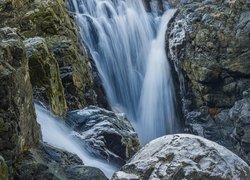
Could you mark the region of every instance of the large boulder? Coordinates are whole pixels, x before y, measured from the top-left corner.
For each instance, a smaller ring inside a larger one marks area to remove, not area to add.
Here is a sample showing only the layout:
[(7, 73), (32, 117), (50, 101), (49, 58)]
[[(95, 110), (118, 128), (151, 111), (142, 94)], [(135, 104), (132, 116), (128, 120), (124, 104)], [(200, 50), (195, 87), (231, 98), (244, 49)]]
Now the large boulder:
[(79, 157), (75, 155), (70, 153), (51, 146), (46, 144), (40, 143), (37, 148), (33, 148), (25, 152), (20, 155), (18, 163), (16, 163), (16, 173), (14, 177), (16, 179), (26, 180), (27, 179), (50, 179), (57, 180), (61, 179), (70, 180), (79, 180), (83, 179), (90, 180), (94, 179), (107, 180), (107, 178), (102, 171), (96, 168), (92, 167), (85, 166)]
[(39, 126), (36, 121), (36, 118), (33, 103), (32, 89), (30, 81), (28, 66), (28, 61), (26, 52), (25, 47), (20, 37), (16, 34), (14, 30), (10, 28), (1, 28), (0, 32), (0, 97), (1, 101), (0, 106), (0, 153), (4, 158), (7, 164), (11, 167), (14, 163), (19, 153), (27, 149), (36, 145), (39, 141), (40, 135), (40, 131)]
[(74, 136), (80, 140), (83, 144), (91, 153), (109, 161), (112, 161), (121, 164), (123, 164), (135, 154), (139, 150), (140, 146), (139, 140), (137, 135), (130, 123), (124, 114), (116, 114), (113, 112), (100, 108), (94, 106), (90, 106), (82, 110), (78, 110), (74, 111), (68, 113), (66, 122), (73, 128), (75, 132)]
[(144, 147), (125, 165), (121, 169), (121, 170), (115, 173), (112, 179), (116, 180), (127, 179), (139, 180), (140, 179), (174, 179), (191, 179), (195, 180), (202, 179), (206, 180), (211, 179), (239, 179), (246, 180), (250, 178), (250, 166), (236, 155), (222, 146), (219, 145), (213, 142), (197, 136), (186, 134), (178, 134), (176, 135), (170, 135), (161, 137), (152, 141)]

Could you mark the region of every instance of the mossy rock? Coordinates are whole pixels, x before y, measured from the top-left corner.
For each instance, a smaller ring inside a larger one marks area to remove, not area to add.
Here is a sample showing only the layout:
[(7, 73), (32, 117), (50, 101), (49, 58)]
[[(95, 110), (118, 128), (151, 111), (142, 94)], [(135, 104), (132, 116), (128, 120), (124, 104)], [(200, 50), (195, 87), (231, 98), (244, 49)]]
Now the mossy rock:
[(93, 100), (89, 100), (86, 94), (91, 88), (93, 84), (93, 79), (92, 81), (91, 75), (89, 71), (89, 67), (87, 64), (88, 58), (86, 54), (84, 49), (80, 49), (77, 43), (70, 38), (65, 36), (54, 36), (47, 39), (50, 45), (49, 47), (57, 61), (59, 65), (61, 73), (61, 77), (64, 88), (69, 109), (78, 109), (86, 106), (89, 104), (94, 104)]
[(58, 115), (62, 115), (66, 112), (67, 108), (66, 101), (64, 97), (64, 92), (60, 76), (60, 71), (56, 60), (50, 52), (49, 52), (45, 38), (38, 37), (34, 37), (36, 38), (31, 38), (24, 41), (26, 49), (28, 54), (30, 71), (31, 81), (33, 88), (44, 88), (46, 92), (45, 93), (45, 97), (40, 97), (39, 99), (40, 94), (36, 94), (37, 91), (35, 91), (35, 97), (38, 97), (39, 100), (48, 100), (52, 111)]
[(8, 180), (8, 175), (9, 177), (8, 172), (8, 168), (2, 156), (0, 156), (0, 179), (3, 180)]

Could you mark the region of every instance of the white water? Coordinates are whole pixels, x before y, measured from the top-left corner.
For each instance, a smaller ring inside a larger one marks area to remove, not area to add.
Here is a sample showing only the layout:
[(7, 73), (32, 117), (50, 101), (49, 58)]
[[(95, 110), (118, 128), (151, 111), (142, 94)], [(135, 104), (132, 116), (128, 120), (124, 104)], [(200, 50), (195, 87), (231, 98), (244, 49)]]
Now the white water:
[(145, 76), (141, 95), (140, 110), (140, 120), (142, 121), (140, 130), (140, 135), (147, 131), (147, 136), (143, 136), (143, 141), (147, 142), (151, 140), (162, 135), (173, 133), (175, 129), (174, 124), (175, 116), (175, 112), (173, 98), (175, 96), (173, 90), (171, 89), (173, 86), (170, 67), (166, 54), (165, 47), (165, 34), (169, 21), (176, 11), (171, 9), (164, 14), (162, 18), (160, 27), (156, 39), (152, 40), (150, 51), (148, 57), (147, 68)]
[(80, 158), (81, 158), (85, 165), (89, 166), (96, 167), (102, 170), (108, 178), (111, 178), (114, 172), (118, 170), (118, 168), (113, 165), (107, 163), (100, 160), (98, 160), (88, 154), (83, 148), (77, 140), (73, 139), (71, 135), (73, 131), (69, 129), (66, 125), (62, 123), (60, 123), (64, 121), (60, 119), (52, 114), (48, 110), (44, 109), (41, 105), (35, 104), (35, 107), (37, 116), (37, 120), (41, 127), (43, 141), (48, 143), (49, 144), (75, 154)]
[(76, 17), (80, 30), (83, 41), (88, 48), (94, 60), (100, 75), (109, 102), (113, 110), (126, 113), (137, 131), (142, 142), (145, 143), (162, 135), (173, 133), (175, 129), (175, 121), (174, 94), (170, 70), (165, 51), (165, 34), (168, 22), (174, 14), (174, 10), (168, 10), (162, 18), (158, 15), (156, 5), (157, 1), (154, 1), (153, 14), (146, 13), (145, 9), (141, 0), (69, 0), (69, 4)]

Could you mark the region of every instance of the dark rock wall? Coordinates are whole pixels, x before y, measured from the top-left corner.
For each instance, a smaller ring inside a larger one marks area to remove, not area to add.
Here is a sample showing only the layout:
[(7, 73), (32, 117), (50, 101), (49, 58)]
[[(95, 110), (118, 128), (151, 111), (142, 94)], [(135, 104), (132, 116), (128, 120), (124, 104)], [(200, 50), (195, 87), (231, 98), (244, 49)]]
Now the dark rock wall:
[[(236, 131), (239, 134), (237, 119), (228, 116), (229, 111), (236, 111), (233, 107), (243, 101), (245, 107), (249, 103), (249, 99), (243, 98), (243, 92), (250, 88), (250, 78), (249, 74), (250, 66), (250, 2), (246, 0), (228, 1), (224, 0), (210, 1), (201, 1), (197, 0), (183, 1), (173, 1), (169, 1), (170, 6), (179, 9), (179, 13), (171, 24), (167, 34), (168, 40), (168, 45), (167, 49), (171, 62), (178, 74), (180, 89), (179, 91), (182, 97), (182, 109), (186, 124), (188, 127), (188, 131), (205, 137), (220, 143), (242, 156), (245, 160), (249, 162), (249, 141), (246, 137), (242, 139), (243, 135), (233, 138)], [(241, 133), (246, 134), (250, 133), (241, 124), (241, 128), (245, 129)], [(248, 117), (248, 113), (243, 114), (244, 118)], [(238, 145), (235, 147), (235, 139)]]
[[(32, 85), (34, 90), (34, 94), (37, 99), (49, 104), (52, 111), (59, 115), (63, 115), (67, 109), (71, 110), (81, 108), (91, 104), (98, 104), (95, 92), (92, 90), (93, 82), (90, 71), (87, 54), (84, 48), (81, 44), (78, 37), (78, 30), (74, 18), (68, 13), (64, 0), (43, 0), (39, 1), (27, 0), (5, 0), (0, 2), (0, 26), (8, 26), (16, 29), (19, 34), (25, 39), (30, 38), (43, 38), (43, 43), (38, 46), (43, 46), (43, 48), (38, 48), (37, 42), (30, 43), (31, 39), (26, 41), (26, 46), (29, 53), (30, 61), (29, 59), (32, 76), (36, 73), (42, 81), (37, 82), (37, 79), (32, 80)], [(50, 72), (40, 73), (46, 69)], [(55, 75), (55, 81), (50, 78)], [(39, 68), (35, 64), (39, 63)], [(56, 78), (60, 74), (60, 79)], [(50, 62), (52, 66), (48, 66)]]
[(0, 153), (4, 158), (9, 166), (12, 166), (16, 159), (19, 153), (31, 147), (35, 146), (38, 142), (40, 138), (40, 130), (38, 125), (36, 121), (34, 108), (33, 103), (32, 88), (30, 83), (30, 79), (28, 69), (28, 61), (26, 52), (25, 47), (20, 37), (10, 28), (1, 28), (0, 31), (0, 95), (1, 102), (0, 107)]
[[(67, 110), (82, 108), (89, 104), (97, 104), (95, 92), (92, 92), (93, 82), (90, 71), (87, 54), (78, 39), (78, 31), (73, 17), (69, 16), (64, 0), (42, 0), (38, 1), (30, 0), (1, 0), (0, 5), (0, 109), (0, 179), (16, 178), (21, 179), (45, 178), (52, 179), (80, 179), (83, 177), (87, 179), (106, 179), (103, 173), (96, 168), (83, 166), (82, 162), (72, 162), (72, 158), (76, 159), (75, 155), (64, 156), (68, 153), (61, 150), (56, 150), (43, 144), (39, 143), (41, 136), (39, 125), (36, 121), (33, 96), (37, 99), (48, 105), (53, 112), (59, 115), (64, 115)], [(63, 155), (61, 161), (58, 160), (57, 154)], [(46, 153), (51, 153), (52, 157), (46, 156)]]

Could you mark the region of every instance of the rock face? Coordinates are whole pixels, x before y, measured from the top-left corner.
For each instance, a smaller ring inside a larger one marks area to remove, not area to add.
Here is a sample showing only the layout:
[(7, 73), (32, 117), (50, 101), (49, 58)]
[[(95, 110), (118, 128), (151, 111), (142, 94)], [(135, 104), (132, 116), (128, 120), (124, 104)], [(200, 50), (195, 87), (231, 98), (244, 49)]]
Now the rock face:
[(49, 51), (45, 38), (35, 37), (37, 38), (30, 38), (24, 41), (26, 49), (28, 54), (29, 62), (29, 66), (32, 86), (34, 91), (35, 98), (50, 105), (53, 112), (59, 115), (63, 115), (67, 109), (66, 101), (64, 97), (64, 92), (59, 72), (59, 68), (56, 60)]
[(0, 153), (5, 159), (8, 166), (12, 166), (18, 155), (18, 154), (24, 150), (34, 146), (38, 143), (40, 136), (40, 130), (35, 118), (34, 106), (33, 105), (32, 88), (30, 82), (28, 67), (28, 61), (26, 51), (23, 43), (18, 35), (10, 28), (1, 28), (0, 32), (0, 97), (1, 101), (0, 106)]
[(170, 135), (158, 138), (152, 141), (144, 147), (125, 165), (121, 169), (121, 170), (115, 173), (112, 179), (118, 180), (119, 179), (164, 179), (192, 179), (196, 180), (201, 179), (244, 179), (246, 180), (250, 178), (250, 167), (241, 159), (230, 151), (218, 144), (197, 136), (185, 134)]
[[(40, 75), (46, 75), (41, 79), (45, 79), (50, 75), (55, 75), (56, 82), (51, 80), (43, 81), (43, 83), (37, 84), (33, 87), (35, 96), (47, 103), (49, 99), (51, 110), (56, 114), (61, 115), (65, 113), (67, 109), (65, 105), (65, 99), (69, 110), (82, 108), (88, 105), (98, 104), (96, 93), (92, 90), (94, 86), (89, 67), (87, 54), (84, 48), (82, 47), (78, 38), (78, 30), (73, 18), (68, 13), (64, 0), (43, 0), (39, 1), (27, 0), (4, 0), (0, 2), (0, 14), (1, 18), (0, 22), (0, 26), (9, 26), (17, 29), (24, 39), (33, 38), (26, 41), (27, 43), (33, 41), (33, 43), (29, 43), (28, 47), (30, 51), (29, 56), (34, 59), (29, 62), (38, 61), (39, 58), (46, 56), (46, 60), (43, 61), (44, 65), (50, 62), (52, 67), (46, 67), (51, 70), (45, 74), (43, 73)], [(44, 70), (44, 66), (37, 67), (31, 66), (30, 67), (32, 74), (39, 74)], [(43, 39), (39, 46), (36, 41), (40, 38)], [(44, 100), (45, 94), (49, 97)], [(61, 83), (63, 86), (63, 93), (61, 89)], [(58, 79), (58, 75), (60, 75), (60, 79)], [(34, 49), (37, 52), (34, 54)]]
[(234, 130), (232, 134), (234, 145), (237, 153), (250, 164), (250, 88), (249, 90), (244, 92), (244, 99), (241, 100), (236, 102), (234, 106), (230, 109), (229, 113), (229, 117), (232, 122), (233, 122), (234, 126)]
[[(249, 34), (250, 28), (250, 5), (247, 0), (229, 1), (224, 0), (214, 1), (202, 1), (198, 0), (182, 1), (172, 0), (168, 2), (171, 7), (175, 7), (179, 9), (179, 13), (171, 23), (167, 35), (167, 51), (171, 60), (172, 65), (178, 73), (179, 81), (180, 88), (179, 93), (182, 98), (183, 110), (185, 121), (189, 128), (189, 132), (200, 135), (215, 141), (229, 148), (240, 155), (245, 160), (249, 162), (249, 157), (243, 156), (240, 152), (244, 151), (239, 144), (235, 149), (230, 137), (232, 133), (233, 129), (237, 129), (237, 125), (234, 123), (238, 120), (227, 115), (236, 102), (243, 99), (243, 92), (250, 88), (250, 78), (249, 74), (250, 62), (250, 38)], [(244, 113), (244, 118), (249, 117)], [(249, 100), (244, 100), (245, 103)]]
[[(0, 106), (0, 179), (62, 179), (107, 179), (103, 173), (96, 168), (84, 166), (81, 160), (74, 155), (50, 146), (40, 143), (41, 137), (40, 129), (36, 119), (32, 93), (38, 99), (50, 105), (52, 111), (59, 115), (64, 115), (67, 108), (72, 109), (96, 103), (95, 96), (90, 96), (90, 92), (92, 85), (92, 80), (90, 76), (86, 53), (81, 47), (77, 37), (77, 30), (74, 21), (68, 14), (63, 0), (43, 0), (39, 1), (29, 0), (0, 0), (0, 27), (6, 27), (0, 29), (0, 97), (1, 101)], [(65, 68), (68, 73), (65, 77)]]
[(16, 165), (16, 173), (14, 177), (16, 179), (54, 179), (63, 179), (68, 180), (72, 179), (77, 180), (84, 179), (89, 180), (96, 179), (107, 180), (107, 177), (99, 169), (92, 167), (84, 166), (80, 158), (75, 155), (45, 144), (40, 144), (37, 148), (33, 148), (27, 151), (20, 155), (19, 161)]
[(250, 26), (248, 22), (250, 17), (250, 8), (246, 0), (232, 1), (193, 1), (180, 3), (179, 7), (180, 11), (171, 27), (171, 31), (169, 35), (169, 46), (172, 59), (181, 70), (189, 83), (190, 96), (192, 96), (190, 100), (192, 104), (191, 108), (197, 108), (203, 105), (215, 108), (219, 108), (232, 107), (235, 101), (240, 99), (242, 92), (250, 87), (249, 73), (250, 63), (249, 45), (250, 39), (249, 34), (244, 32), (249, 32)]
[(139, 149), (140, 145), (138, 137), (130, 123), (127, 119), (124, 114), (116, 114), (110, 111), (93, 106), (80, 110), (75, 111), (67, 113), (67, 121), (70, 125), (76, 132), (74, 135), (82, 141), (84, 145), (91, 153), (107, 160), (122, 164), (133, 156)]

